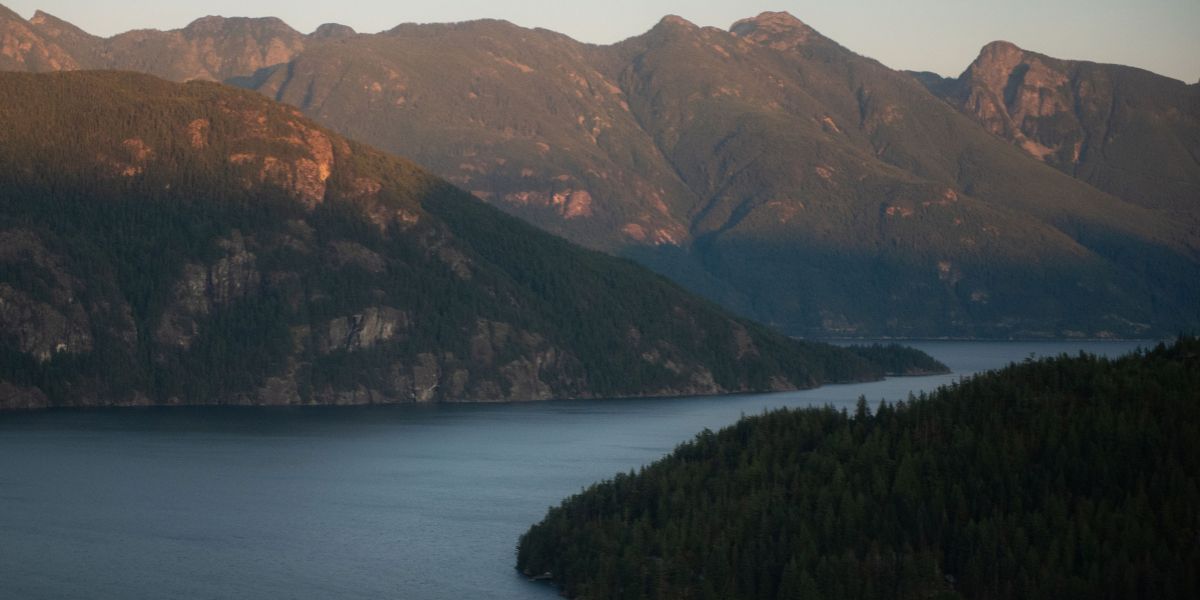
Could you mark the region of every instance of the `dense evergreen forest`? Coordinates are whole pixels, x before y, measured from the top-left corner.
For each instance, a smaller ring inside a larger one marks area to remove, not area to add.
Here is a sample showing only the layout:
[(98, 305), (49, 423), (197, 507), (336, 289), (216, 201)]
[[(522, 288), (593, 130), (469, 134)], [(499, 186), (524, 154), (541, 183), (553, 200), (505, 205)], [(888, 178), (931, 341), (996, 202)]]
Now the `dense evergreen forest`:
[(517, 567), (531, 577), (549, 572), (567, 596), (581, 598), (839, 599), (844, 598), (1200, 598), (1200, 338), (1183, 338), (1115, 360), (1080, 354), (1018, 364), (871, 411), (863, 399), (854, 414), (830, 409), (786, 410), (745, 419), (717, 434), (707, 430), (669, 456), (635, 473), (622, 474), (570, 498), (520, 538)]

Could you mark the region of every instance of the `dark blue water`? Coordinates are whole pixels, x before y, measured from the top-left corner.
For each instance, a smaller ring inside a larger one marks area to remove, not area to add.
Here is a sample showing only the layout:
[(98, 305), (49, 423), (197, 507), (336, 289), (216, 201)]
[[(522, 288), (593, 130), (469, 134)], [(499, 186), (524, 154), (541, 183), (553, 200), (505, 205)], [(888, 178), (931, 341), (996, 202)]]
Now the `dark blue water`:
[(1026, 343), (932, 342), (915, 344), (951, 366), (954, 375), (901, 379), (783, 394), (651, 400), (573, 401), (519, 404), (287, 409), (164, 409), (60, 412), (0, 415), (0, 598), (551, 598), (551, 588), (523, 580), (513, 569), (515, 540), (551, 506), (590, 483), (653, 461), (706, 427), (716, 429), (769, 408), (829, 405), (852, 408), (858, 397), (895, 399), (1031, 356), (1085, 350), (1108, 355), (1123, 354), (1138, 345), (1126, 342)]

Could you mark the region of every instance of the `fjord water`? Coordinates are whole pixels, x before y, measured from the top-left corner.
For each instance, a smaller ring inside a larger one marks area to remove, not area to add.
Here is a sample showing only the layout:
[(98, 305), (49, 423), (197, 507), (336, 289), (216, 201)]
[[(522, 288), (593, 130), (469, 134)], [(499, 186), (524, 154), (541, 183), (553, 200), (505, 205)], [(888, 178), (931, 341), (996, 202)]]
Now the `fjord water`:
[(1135, 349), (1138, 342), (927, 342), (914, 344), (951, 366), (952, 375), (890, 380), (790, 393), (699, 398), (552, 402), (515, 404), (282, 409), (208, 408), (69, 411), (0, 415), (0, 597), (27, 598), (556, 598), (550, 586), (528, 582), (513, 570), (516, 538), (552, 505), (590, 483), (653, 461), (705, 428), (716, 429), (770, 408), (830, 405), (852, 409), (858, 397), (895, 400), (1016, 360), (1082, 350), (1113, 357)]

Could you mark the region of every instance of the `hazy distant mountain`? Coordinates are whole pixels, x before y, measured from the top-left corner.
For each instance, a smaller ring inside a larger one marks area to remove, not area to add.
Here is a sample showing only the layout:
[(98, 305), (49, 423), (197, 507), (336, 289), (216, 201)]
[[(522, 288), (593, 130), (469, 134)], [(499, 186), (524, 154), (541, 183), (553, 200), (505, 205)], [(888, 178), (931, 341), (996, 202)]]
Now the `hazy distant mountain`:
[(709, 393), (784, 389), (940, 367), (921, 352), (879, 349), (868, 352), (794, 341), (753, 323), (741, 321), (629, 261), (582, 249), (501, 213), (411, 164), (342, 138), (258, 94), (209, 83), (175, 84), (137, 73), (92, 72), (55, 74), (0, 73), (0, 380), (0, 408), (108, 404), (241, 403), (268, 404), (486, 400)]
[[(646, 34), (609, 46), (585, 45), (550, 31), (525, 29), (498, 20), (448, 25), (404, 25), (370, 36), (329, 25), (308, 36), (277, 34), (272, 39), (294, 39), (295, 54), (263, 69), (243, 71), (229, 81), (295, 105), (320, 122), (349, 136), (407, 156), (508, 212), (585, 245), (636, 259), (736, 310), (795, 334), (980, 336), (1150, 335), (1200, 327), (1200, 236), (1194, 224), (1132, 197), (1110, 195), (1037, 161), (963, 115), (911, 77), (848, 51), (786, 13), (766, 13), (722, 31), (669, 16)], [(275, 31), (283, 26), (274, 20), (211, 20), (168, 35), (199, 29), (227, 41), (214, 63), (250, 65), (271, 42), (239, 31)], [(181, 75), (187, 54), (160, 53), (154, 67), (133, 65), (122, 51), (106, 50), (110, 66)], [(209, 68), (210, 79), (237, 69)]]
[(1029, 154), (1100, 189), (1137, 204), (1189, 215), (1200, 223), (1200, 87), (1131, 67), (1056, 59), (1022, 49), (1008, 42), (995, 42), (984, 47), (979, 56), (957, 80), (919, 74), (923, 82), (990, 131), (1013, 142)]

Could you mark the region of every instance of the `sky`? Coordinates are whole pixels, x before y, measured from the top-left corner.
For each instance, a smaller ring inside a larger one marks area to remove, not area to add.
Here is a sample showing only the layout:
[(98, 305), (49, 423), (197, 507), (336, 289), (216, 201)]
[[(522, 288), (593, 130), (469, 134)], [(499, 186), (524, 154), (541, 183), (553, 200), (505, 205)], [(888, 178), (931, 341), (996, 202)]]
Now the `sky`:
[(3, 4), (28, 19), (39, 8), (97, 35), (107, 36), (137, 28), (174, 29), (207, 14), (227, 16), (277, 16), (304, 33), (327, 21), (347, 24), (361, 32), (377, 32), (405, 22), (444, 22), (497, 17), (528, 27), (545, 27), (589, 43), (610, 43), (645, 32), (666, 14), (677, 14), (697, 24), (727, 28), (733, 21), (769, 10), (785, 10), (851, 50), (876, 59), (893, 68), (930, 71), (956, 76), (972, 61), (986, 42), (1002, 39), (1050, 56), (1132, 65), (1195, 84), (1200, 75), (1200, 0), (1014, 0), (983, 2), (976, 0), (838, 0), (767, 2), (748, 0), (424, 0), (367, 0), (345, 1), (311, 0), (0, 0)]

